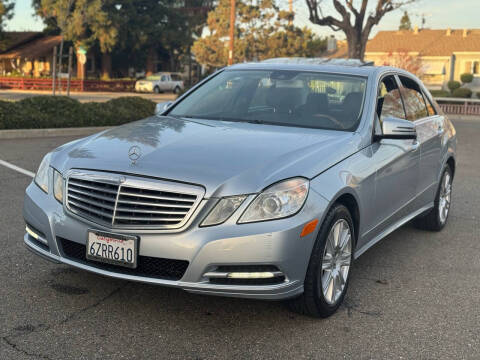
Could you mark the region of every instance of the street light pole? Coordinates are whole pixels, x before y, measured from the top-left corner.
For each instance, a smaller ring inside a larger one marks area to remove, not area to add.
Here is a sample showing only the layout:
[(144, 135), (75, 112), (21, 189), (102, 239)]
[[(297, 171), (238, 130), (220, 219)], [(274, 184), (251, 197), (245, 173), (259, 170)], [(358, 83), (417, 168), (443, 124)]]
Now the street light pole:
[(231, 0), (230, 17), (230, 37), (229, 46), (228, 61), (228, 65), (232, 65), (233, 63), (234, 42), (235, 28), (235, 1), (237, 0)]

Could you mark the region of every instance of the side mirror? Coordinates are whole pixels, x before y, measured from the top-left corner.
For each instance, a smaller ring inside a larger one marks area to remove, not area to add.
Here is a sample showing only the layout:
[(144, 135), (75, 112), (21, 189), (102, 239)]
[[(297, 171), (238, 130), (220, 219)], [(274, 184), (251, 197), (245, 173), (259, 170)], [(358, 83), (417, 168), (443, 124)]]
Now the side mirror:
[(164, 102), (156, 104), (155, 110), (155, 114), (158, 115), (162, 114), (162, 113), (170, 107), (173, 103), (172, 101), (166, 101), (168, 102)]
[(410, 121), (394, 117), (387, 117), (383, 120), (382, 129), (382, 134), (376, 135), (376, 139), (410, 139), (414, 140), (417, 138), (417, 134), (414, 123)]

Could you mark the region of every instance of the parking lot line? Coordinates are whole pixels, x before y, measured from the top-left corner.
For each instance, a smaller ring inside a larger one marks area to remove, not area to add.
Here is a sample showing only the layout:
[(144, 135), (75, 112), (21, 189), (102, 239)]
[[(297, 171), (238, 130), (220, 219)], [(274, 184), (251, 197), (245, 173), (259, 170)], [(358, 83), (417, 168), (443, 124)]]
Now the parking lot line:
[(13, 170), (21, 173), (25, 175), (29, 176), (33, 178), (35, 175), (35, 173), (19, 167), (15, 165), (0, 159), (0, 165), (2, 165)]

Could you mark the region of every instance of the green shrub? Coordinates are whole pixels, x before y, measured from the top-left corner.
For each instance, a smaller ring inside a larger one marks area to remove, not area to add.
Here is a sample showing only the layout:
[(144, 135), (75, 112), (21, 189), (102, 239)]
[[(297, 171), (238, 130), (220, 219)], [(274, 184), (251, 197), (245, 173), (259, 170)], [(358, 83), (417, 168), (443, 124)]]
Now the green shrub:
[(457, 89), (460, 88), (461, 85), (460, 82), (452, 80), (450, 81), (448, 81), (447, 85), (451, 92), (452, 92)]
[(76, 100), (62, 96), (37, 96), (18, 101), (19, 110), (22, 121), (30, 128), (48, 128), (71, 127), (75, 127), (84, 126), (83, 121), (83, 113), (81, 104)]
[(154, 114), (156, 103), (150, 100), (139, 97), (132, 96), (130, 97), (123, 97), (110, 100), (106, 104), (117, 112), (117, 116), (121, 116), (122, 122), (128, 122), (140, 119), (145, 118)]
[(473, 80), (473, 74), (467, 73), (463, 73), (465, 74), (461, 74), (460, 78), (462, 83), (464, 84), (471, 83)]
[(431, 95), (434, 97), (447, 97), (451, 96), (450, 92), (449, 92), (445, 90), (430, 90)]
[(479, 100), (480, 98), (480, 92), (477, 92), (476, 95)]
[(466, 88), (457, 88), (459, 89), (455, 89), (452, 94), (454, 96), (452, 97), (465, 98), (471, 98), (472, 94), (472, 92), (470, 89)]
[(0, 129), (50, 128), (76, 127), (91, 126), (114, 126), (142, 119), (153, 115), (156, 103), (152, 101), (138, 97), (126, 97), (114, 99), (104, 103), (81, 103), (76, 100), (67, 97), (55, 96), (39, 96), (29, 98), (16, 102), (0, 101)]
[(4, 101), (0, 100), (0, 129), (7, 129), (12, 128), (12, 125), (21, 122), (19, 115), (19, 111), (17, 103), (9, 101)]

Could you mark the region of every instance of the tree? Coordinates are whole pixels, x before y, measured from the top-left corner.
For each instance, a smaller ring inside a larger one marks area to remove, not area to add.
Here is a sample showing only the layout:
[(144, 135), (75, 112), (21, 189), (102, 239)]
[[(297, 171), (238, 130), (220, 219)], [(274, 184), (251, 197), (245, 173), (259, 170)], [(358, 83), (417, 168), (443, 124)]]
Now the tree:
[(185, 0), (180, 3), (174, 0), (152, 1), (148, 0), (32, 0), (34, 6), (38, 15), (42, 17), (50, 33), (60, 33), (64, 35), (66, 40), (72, 40), (76, 46), (98, 50), (102, 53), (102, 72), (104, 77), (109, 75), (112, 62), (119, 64), (126, 68), (133, 67), (141, 68), (146, 66), (148, 74), (155, 71), (160, 58), (166, 62), (170, 60), (170, 69), (174, 70), (180, 57), (188, 53), (193, 40), (192, 34), (199, 34), (205, 23), (207, 11), (211, 6), (213, 0)]
[[(13, 12), (15, 5), (14, 1), (8, 0), (0, 0), (0, 40), (4, 40), (3, 32), (4, 26), (6, 21), (10, 20), (13, 16)], [(0, 45), (0, 49), (5, 47), (5, 44), (1, 43)]]
[(399, 30), (410, 30), (412, 29), (411, 24), (411, 22), (407, 11), (404, 11), (404, 13), (400, 21)]
[[(274, 0), (237, 0), (236, 7), (237, 11), (236, 17), (234, 62), (240, 62), (256, 60), (262, 60), (267, 58), (289, 56), (312, 56), (324, 48), (324, 42), (318, 41), (309, 29), (300, 29), (289, 24), (292, 15), (286, 11), (280, 11)], [(230, 0), (220, 0), (216, 8), (208, 14), (207, 23), (209, 34), (197, 40), (194, 44), (192, 49), (198, 62), (202, 64), (217, 67), (226, 65), (228, 60), (228, 52), (227, 48), (230, 10)]]
[(426, 67), (422, 61), (421, 57), (412, 55), (406, 50), (398, 50), (398, 51), (390, 53), (383, 57), (382, 62), (382, 66), (391, 66), (403, 69), (411, 73), (416, 75), (418, 77), (422, 77), (425, 73)]
[[(65, 40), (72, 41), (76, 47), (81, 47), (88, 49), (98, 43), (102, 54), (110, 54), (117, 41), (118, 32), (105, 8), (110, 0), (34, 0), (33, 4), (39, 15), (46, 19), (47, 24), (55, 24), (59, 29), (61, 34)], [(101, 63), (104, 67), (104, 75), (109, 76), (108, 57), (103, 57), (107, 60)]]
[(128, 58), (130, 64), (146, 64), (147, 74), (153, 73), (156, 69), (159, 58), (169, 62), (171, 71), (175, 70), (179, 58), (188, 53), (189, 48), (193, 42), (193, 34), (200, 32), (205, 23), (207, 10), (211, 2), (206, 0), (186, 0), (180, 4), (175, 0), (152, 1), (124, 0), (107, 0), (104, 8), (118, 31), (117, 42), (115, 49), (116, 53)]
[(322, 5), (326, 1), (322, 0), (305, 0), (309, 10), (309, 17), (311, 22), (318, 25), (328, 26), (334, 31), (343, 31), (346, 37), (348, 45), (348, 57), (363, 60), (367, 41), (370, 34), (374, 26), (378, 25), (383, 16), (388, 13), (397, 9), (402, 6), (417, 1), (415, 0), (376, 0), (375, 8), (367, 14), (369, 0), (361, 0), (359, 7), (355, 7), (353, 0), (331, 0), (331, 3), (336, 11), (340, 16), (339, 18), (324, 13)]

